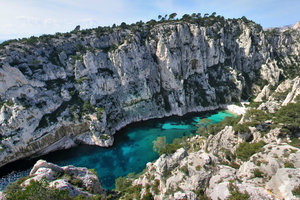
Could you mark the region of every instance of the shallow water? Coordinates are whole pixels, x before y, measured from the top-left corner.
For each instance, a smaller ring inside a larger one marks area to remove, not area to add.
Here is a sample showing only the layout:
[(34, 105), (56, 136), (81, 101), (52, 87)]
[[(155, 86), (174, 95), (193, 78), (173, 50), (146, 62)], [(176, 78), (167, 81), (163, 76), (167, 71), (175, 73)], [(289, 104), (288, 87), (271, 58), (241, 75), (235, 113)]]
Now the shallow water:
[[(42, 157), (41, 158), (59, 165), (71, 165), (90, 168), (93, 168), (97, 171), (101, 181), (102, 186), (107, 189), (111, 189), (114, 188), (115, 179), (121, 176), (124, 176), (132, 172), (137, 173), (141, 172), (145, 167), (147, 163), (153, 161), (158, 158), (158, 154), (153, 151), (153, 141), (160, 136), (166, 136), (166, 143), (171, 143), (174, 138), (178, 138), (192, 134), (195, 134), (197, 128), (196, 125), (199, 120), (203, 118), (207, 118), (212, 120), (212, 123), (217, 123), (221, 121), (227, 116), (233, 116), (233, 114), (223, 111), (215, 112), (196, 113), (188, 114), (182, 117), (174, 116), (161, 119), (155, 119), (132, 124), (119, 131), (115, 136), (115, 141), (113, 146), (109, 148), (104, 148), (93, 146), (81, 145), (72, 149), (54, 152)], [(22, 176), (28, 175), (29, 171), (23, 171), (33, 166), (37, 159), (32, 160), (24, 160), (13, 163), (2, 170), (0, 182), (0, 189), (2, 189), (10, 182)], [(14, 173), (3, 177), (3, 173), (7, 174), (13, 172)]]

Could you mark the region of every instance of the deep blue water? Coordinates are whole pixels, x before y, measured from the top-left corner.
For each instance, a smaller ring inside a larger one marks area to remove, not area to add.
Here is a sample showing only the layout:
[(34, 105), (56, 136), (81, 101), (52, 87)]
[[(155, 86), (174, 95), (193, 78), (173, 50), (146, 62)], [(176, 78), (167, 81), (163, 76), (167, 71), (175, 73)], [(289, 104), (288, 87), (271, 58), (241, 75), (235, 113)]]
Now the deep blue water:
[[(202, 118), (208, 118), (212, 120), (212, 123), (217, 123), (224, 119), (227, 116), (233, 116), (232, 114), (225, 111), (218, 111), (220, 112), (198, 113), (188, 114), (182, 117), (174, 116), (161, 119), (155, 119), (132, 124), (119, 131), (115, 136), (115, 141), (113, 146), (109, 148), (103, 148), (95, 146), (81, 145), (72, 149), (54, 152), (42, 157), (41, 158), (59, 165), (71, 165), (90, 168), (93, 168), (97, 171), (101, 181), (102, 186), (107, 189), (111, 189), (114, 188), (115, 179), (121, 176), (125, 176), (131, 172), (138, 173), (144, 169), (147, 163), (153, 161), (158, 158), (158, 154), (153, 151), (153, 141), (160, 136), (165, 136), (167, 143), (171, 143), (174, 138), (178, 138), (189, 135), (196, 132), (196, 123)], [(23, 170), (18, 174), (12, 173), (6, 177), (15, 179), (20, 176), (24, 176), (28, 174), (28, 171), (23, 171), (29, 168), (35, 163), (36, 159), (32, 160), (27, 160), (19, 161), (8, 166), (9, 169), (3, 169), (10, 173), (14, 167), (14, 171)], [(0, 189), (4, 187), (7, 183), (7, 178), (3, 178), (0, 181)]]

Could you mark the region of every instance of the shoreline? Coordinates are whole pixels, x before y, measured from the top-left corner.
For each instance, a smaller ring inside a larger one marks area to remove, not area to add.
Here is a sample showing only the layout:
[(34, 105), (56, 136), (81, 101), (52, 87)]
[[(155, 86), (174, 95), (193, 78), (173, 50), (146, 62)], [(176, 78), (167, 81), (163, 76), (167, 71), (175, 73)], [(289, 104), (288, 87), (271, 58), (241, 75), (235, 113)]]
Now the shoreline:
[(233, 114), (237, 115), (241, 115), (245, 114), (247, 109), (244, 105), (245, 104), (248, 102), (241, 102), (242, 106), (238, 106), (234, 104), (231, 104), (227, 105), (227, 111)]

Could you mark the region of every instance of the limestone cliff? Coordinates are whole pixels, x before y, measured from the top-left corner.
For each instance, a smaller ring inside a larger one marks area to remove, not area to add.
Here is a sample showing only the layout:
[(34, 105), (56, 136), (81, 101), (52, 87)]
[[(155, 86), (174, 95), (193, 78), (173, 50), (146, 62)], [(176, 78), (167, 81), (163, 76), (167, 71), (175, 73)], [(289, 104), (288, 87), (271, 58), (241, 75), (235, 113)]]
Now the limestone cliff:
[(92, 144), (102, 146), (110, 146), (113, 141), (113, 135), (117, 130), (131, 122), (173, 115), (181, 115), (193, 111), (210, 110), (223, 107), (227, 104), (251, 97), (252, 92), (258, 93), (266, 81), (273, 85), (297, 72), (295, 66), (299, 65), (299, 29), (295, 28), (282, 31), (276, 29), (269, 31), (263, 31), (260, 26), (246, 19), (227, 19), (212, 16), (200, 19), (173, 21), (166, 21), (154, 24), (150, 22), (112, 28), (99, 28), (49, 36), (34, 37), (24, 40), (11, 42), (0, 49), (0, 94), (1, 100), (0, 123), (0, 166), (24, 157), (44, 154), (57, 149), (68, 148), (78, 143)]
[[(239, 199), (255, 200), (259, 199), (270, 200), (279, 200), (283, 199), (300, 200), (300, 130), (299, 126), (300, 116), (300, 96), (293, 97), (300, 88), (298, 76), (294, 79), (288, 79), (269, 92), (270, 96), (267, 101), (258, 103), (253, 102), (249, 105), (244, 105), (245, 112), (239, 117), (224, 120), (218, 124), (203, 128), (199, 125), (198, 135), (173, 143), (178, 149), (173, 153), (167, 153), (173, 150), (168, 145), (160, 147), (167, 149), (156, 161), (147, 163), (146, 169), (139, 175), (135, 177), (130, 175), (124, 178), (119, 178), (116, 182), (117, 189), (121, 189), (120, 199), (140, 199), (152, 196), (155, 200), (172, 199), (187, 199), (191, 200), (204, 199), (218, 200)], [(120, 187), (122, 181), (128, 181), (127, 188)]]

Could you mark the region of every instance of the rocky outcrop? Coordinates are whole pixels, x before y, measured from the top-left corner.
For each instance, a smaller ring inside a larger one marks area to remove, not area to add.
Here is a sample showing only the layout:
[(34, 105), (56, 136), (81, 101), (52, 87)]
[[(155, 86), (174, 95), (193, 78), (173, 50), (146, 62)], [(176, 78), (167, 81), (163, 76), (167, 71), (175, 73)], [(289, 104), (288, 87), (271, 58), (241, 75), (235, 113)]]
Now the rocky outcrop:
[(293, 27), (293, 29), (299, 29), (300, 27), (300, 21), (298, 21)]
[(277, 88), (275, 90), (271, 91), (271, 85), (268, 85), (264, 87), (262, 91), (258, 94), (254, 101), (258, 102), (262, 102), (264, 103), (260, 104), (259, 109), (265, 110), (271, 113), (273, 113), (277, 111), (281, 106), (284, 106), (291, 102), (294, 103), (297, 97), (300, 93), (300, 81), (299, 77), (297, 77), (293, 79), (288, 79), (279, 84)]
[(132, 183), (135, 185), (142, 185), (144, 189), (141, 191), (142, 195), (146, 193), (146, 185), (156, 185), (158, 191), (157, 193), (153, 187), (152, 190), (156, 199), (197, 199), (197, 195), (195, 192), (200, 189), (204, 189), (208, 183), (212, 175), (213, 170), (212, 163), (216, 163), (216, 157), (211, 154), (208, 154), (203, 151), (200, 151), (188, 154), (183, 148), (177, 150), (173, 155), (169, 156), (165, 155), (161, 156), (158, 160), (153, 163), (147, 163), (147, 172), (141, 176)]
[[(224, 200), (232, 196), (235, 190), (241, 194), (247, 194), (249, 198), (254, 200), (259, 199), (271, 200), (280, 199), (297, 199), (292, 192), (300, 183), (299, 168), (300, 170), (300, 149), (283, 143), (271, 143), (264, 146), (260, 152), (251, 156), (249, 160), (234, 168), (224, 164), (226, 159), (224, 155), (213, 151), (217, 148), (209, 149), (207, 154), (203, 149), (196, 151), (187, 151), (182, 148), (177, 150), (176, 153), (169, 155), (162, 155), (159, 159), (152, 163), (148, 163), (146, 170), (139, 178), (133, 181), (133, 186), (142, 186), (141, 199), (148, 192), (152, 193), (155, 199), (198, 199), (205, 196), (213, 200)], [(204, 139), (197, 136), (190, 139), (192, 146), (195, 141)], [(232, 145), (237, 147), (237, 141), (231, 141)], [(228, 126), (220, 133), (228, 132)], [(229, 146), (221, 143), (220, 146), (233, 148)], [(218, 140), (226, 141), (229, 138), (223, 138)]]
[(300, 178), (299, 173), (300, 175), (300, 169), (298, 168), (295, 169), (291, 168), (280, 168), (276, 173), (270, 180), (267, 184), (267, 188), (271, 190), (280, 197), (287, 199), (295, 200), (299, 199), (299, 196), (293, 195), (293, 190), (298, 187), (299, 187), (300, 183)]
[[(140, 187), (142, 188), (139, 194), (141, 198), (151, 193), (155, 199), (200, 199), (204, 198), (216, 200), (235, 199), (249, 199), (254, 200), (261, 199), (268, 200), (287, 199), (294, 200), (299, 199), (300, 175), (299, 177), (300, 161), (299, 136), (296, 135), (299, 131), (296, 126), (292, 135), (285, 132), (286, 125), (275, 123), (276, 119), (272, 116), (269, 120), (265, 120), (260, 109), (264, 103), (257, 107), (256, 113), (253, 108), (246, 108), (246, 112), (241, 117), (234, 121), (227, 120), (228, 125), (224, 125), (222, 130), (210, 135), (206, 138), (198, 135), (188, 139), (183, 144), (189, 144), (184, 148), (178, 149), (175, 154), (163, 155), (153, 163), (148, 163), (146, 170), (140, 177), (132, 181), (134, 187)], [(293, 105), (293, 101), (299, 102), (294, 95), (290, 98), (297, 90), (299, 77), (287, 80), (278, 85), (276, 89), (270, 90), (268, 99), (265, 104), (277, 101), (278, 106), (277, 110), (284, 106), (283, 101), (289, 99), (289, 106)], [(242, 126), (248, 123), (247, 130), (238, 127), (238, 124)], [(218, 126), (207, 128), (213, 130)], [(260, 117), (256, 118), (250, 115), (256, 115)], [(128, 197), (125, 195), (120, 199)], [(296, 105), (294, 109), (299, 109)], [(290, 142), (292, 137), (294, 142)]]
[(22, 183), (24, 188), (25, 187), (30, 184), (31, 180), (38, 181), (45, 180), (49, 183), (49, 187), (54, 187), (60, 190), (65, 190), (69, 191), (69, 196), (74, 197), (79, 196), (77, 195), (89, 196), (91, 197), (96, 194), (104, 194), (105, 196), (105, 191), (102, 187), (100, 183), (97, 175), (90, 171), (86, 168), (82, 168), (71, 166), (60, 167), (54, 164), (47, 162), (43, 160), (39, 160), (34, 166), (30, 173), (27, 179)]
[(294, 83), (291, 90), (283, 102), (282, 105), (283, 106), (287, 105), (287, 104), (292, 102), (295, 103), (295, 100), (298, 96), (298, 94), (300, 99), (300, 78), (298, 77), (294, 79)]
[(228, 103), (238, 101), (242, 98), (248, 98), (251, 93), (252, 84), (259, 79), (259, 74), (273, 86), (283, 75), (284, 63), (295, 64), (299, 56), (299, 47), (294, 43), (300, 34), (297, 30), (275, 34), (263, 31), (258, 25), (245, 19), (227, 20), (216, 18), (213, 24), (207, 25), (182, 21), (170, 21), (155, 25), (143, 24), (125, 28), (119, 27), (109, 29), (101, 28), (52, 36), (43, 36), (35, 40), (31, 38), (25, 41), (12, 42), (0, 50), (0, 94), (1, 98), (0, 127), (1, 144), (0, 159), (0, 166), (24, 157), (41, 155), (60, 148), (68, 148), (78, 143), (83, 143), (102, 146), (110, 146), (113, 142), (113, 134), (122, 127), (132, 122), (172, 115), (182, 115), (188, 112), (209, 110), (225, 107)]

